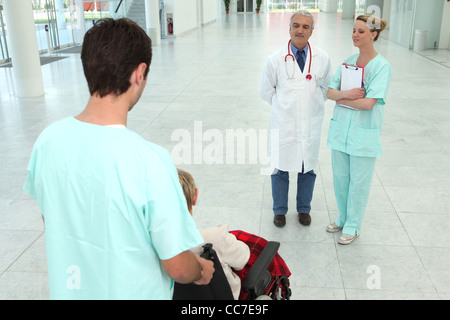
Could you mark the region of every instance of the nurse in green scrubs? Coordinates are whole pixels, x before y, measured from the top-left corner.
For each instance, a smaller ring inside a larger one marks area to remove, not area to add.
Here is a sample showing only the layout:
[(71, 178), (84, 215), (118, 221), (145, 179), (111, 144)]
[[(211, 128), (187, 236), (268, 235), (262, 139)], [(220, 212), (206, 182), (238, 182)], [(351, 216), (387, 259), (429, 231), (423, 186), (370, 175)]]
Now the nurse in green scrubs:
[[(381, 141), (380, 137), (382, 126), (385, 102), (392, 74), (392, 68), (386, 59), (376, 52), (374, 43), (386, 26), (386, 21), (371, 15), (358, 16), (354, 24), (353, 35), (353, 43), (359, 50), (359, 54), (352, 55), (343, 62), (364, 67), (364, 78), (363, 87), (346, 91), (340, 91), (341, 70), (339, 67), (330, 83), (327, 95), (330, 100), (336, 101), (333, 116), (330, 123), (327, 145), (332, 149), (332, 161), (334, 188), (340, 216), (326, 228), (327, 232), (338, 232), (342, 230), (342, 234), (338, 240), (339, 244), (351, 244), (359, 234), (363, 216), (369, 196), (371, 182), (375, 166), (376, 158), (382, 155)], [(348, 106), (354, 109), (346, 108), (340, 105)]]

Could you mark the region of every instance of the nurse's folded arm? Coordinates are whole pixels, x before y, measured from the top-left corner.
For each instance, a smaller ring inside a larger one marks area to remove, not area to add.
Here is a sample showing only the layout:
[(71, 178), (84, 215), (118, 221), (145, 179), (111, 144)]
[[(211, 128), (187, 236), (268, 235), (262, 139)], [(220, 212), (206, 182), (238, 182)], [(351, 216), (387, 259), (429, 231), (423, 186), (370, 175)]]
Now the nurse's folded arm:
[(212, 262), (196, 256), (191, 251), (185, 251), (172, 258), (165, 260), (161, 260), (162, 266), (164, 270), (170, 278), (179, 283), (184, 284), (195, 282), (197, 284), (208, 284), (211, 280), (214, 269)]
[(353, 100), (360, 99), (364, 98), (365, 94), (365, 92), (364, 88), (354, 88), (356, 89), (342, 91), (330, 88), (328, 88), (327, 94), (327, 98), (331, 100), (336, 101), (344, 99)]
[(331, 100), (336, 101), (336, 103), (341, 104), (360, 110), (371, 110), (376, 104), (378, 99), (369, 98), (365, 98), (365, 92), (364, 88), (357, 88), (350, 90), (346, 90), (342, 91), (330, 88), (329, 88), (327, 92), (327, 98)]
[(338, 100), (336, 101), (338, 104), (342, 104), (359, 110), (370, 110), (374, 107), (378, 100), (379, 99), (369, 98), (365, 98), (361, 99), (357, 99), (355, 100), (345, 99)]

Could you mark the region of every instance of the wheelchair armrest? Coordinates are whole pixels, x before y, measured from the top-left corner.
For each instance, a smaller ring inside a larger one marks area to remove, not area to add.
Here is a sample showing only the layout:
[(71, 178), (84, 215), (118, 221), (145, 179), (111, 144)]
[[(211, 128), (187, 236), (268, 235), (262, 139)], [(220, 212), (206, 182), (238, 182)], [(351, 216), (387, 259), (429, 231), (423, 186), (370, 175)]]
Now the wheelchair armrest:
[(246, 291), (250, 290), (255, 288), (260, 280), (263, 276), (276, 254), (280, 246), (279, 242), (270, 241), (266, 245), (245, 278), (242, 284), (242, 289)]

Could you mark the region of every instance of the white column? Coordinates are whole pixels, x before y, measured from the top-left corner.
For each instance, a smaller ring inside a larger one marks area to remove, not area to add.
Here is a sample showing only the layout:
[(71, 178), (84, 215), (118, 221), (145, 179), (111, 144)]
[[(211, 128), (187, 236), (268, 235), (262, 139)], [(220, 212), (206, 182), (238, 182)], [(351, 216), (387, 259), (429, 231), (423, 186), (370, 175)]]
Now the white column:
[(336, 13), (338, 8), (338, 0), (319, 0), (318, 4), (320, 9), (321, 10), (326, 13)]
[(160, 30), (159, 11), (160, 5), (158, 0), (145, 0), (145, 7), (146, 23), (147, 29), (146, 31), (149, 37), (151, 38), (153, 47), (161, 44), (161, 34)]
[(237, 13), (237, 0), (231, 0), (230, 3), (229, 13)]
[(342, 18), (345, 19), (354, 19), (355, 15), (356, 5), (356, 0), (343, 0), (342, 9)]
[(75, 0), (76, 11), (77, 21), (78, 37), (77, 42), (81, 44), (83, 43), (84, 36), (86, 32), (85, 20), (84, 15), (84, 5), (82, 1), (83, 0)]
[(4, 0), (3, 3), (6, 19), (6, 23), (8, 32), (8, 46), (11, 56), (13, 68), (13, 74), (16, 88), (16, 92), (19, 97), (36, 97), (44, 95), (44, 88), (37, 40), (33, 15), (31, 1), (27, 0)]
[(446, 2), (444, 5), (442, 20), (440, 33), (439, 48), (440, 49), (450, 49), (450, 2)]

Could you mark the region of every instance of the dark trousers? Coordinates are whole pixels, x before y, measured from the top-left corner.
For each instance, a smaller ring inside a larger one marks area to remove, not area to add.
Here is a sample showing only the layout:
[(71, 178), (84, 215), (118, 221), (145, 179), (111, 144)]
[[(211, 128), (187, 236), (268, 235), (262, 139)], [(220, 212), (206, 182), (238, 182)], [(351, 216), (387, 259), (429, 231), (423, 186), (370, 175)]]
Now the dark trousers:
[[(289, 172), (278, 170), (271, 175), (271, 177), (273, 204), (273, 210), (274, 214), (286, 214), (288, 210), (288, 202), (289, 180)], [(297, 212), (302, 213), (310, 213), (311, 209), (311, 202), (313, 194), (316, 177), (316, 175), (312, 169), (311, 171), (304, 173), (298, 173), (297, 178)]]

